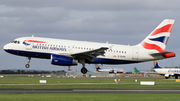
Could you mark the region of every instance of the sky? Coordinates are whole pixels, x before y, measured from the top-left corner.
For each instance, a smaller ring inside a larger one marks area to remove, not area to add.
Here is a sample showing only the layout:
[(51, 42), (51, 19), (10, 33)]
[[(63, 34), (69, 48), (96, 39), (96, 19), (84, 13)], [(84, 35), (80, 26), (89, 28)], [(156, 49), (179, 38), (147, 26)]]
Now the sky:
[[(52, 38), (65, 39), (85, 41), (105, 43), (108, 41), (110, 44), (134, 45), (138, 44), (165, 19), (176, 19), (172, 31), (165, 50), (173, 52), (176, 54), (176, 57), (162, 60), (158, 60), (159, 65), (163, 67), (167, 66), (180, 66), (180, 48), (179, 44), (180, 42), (179, 37), (180, 15), (179, 10), (180, 12), (180, 0), (0, 0), (0, 65), (1, 63), (0, 70), (5, 69), (26, 69), (25, 65), (27, 62), (27, 58), (13, 55), (7, 53), (3, 50), (3, 46), (8, 43), (19, 37), (30, 36), (45, 37)], [(67, 70), (67, 66), (59, 66), (51, 65), (51, 60), (32, 58), (30, 64), (30, 69), (43, 70)], [(104, 65), (100, 67), (105, 68), (115, 68), (124, 69), (124, 71), (133, 71), (133, 68), (136, 67), (140, 70), (150, 70), (153, 65), (153, 61), (148, 62), (138, 63), (133, 64), (117, 65)], [(83, 65), (79, 64), (71, 67), (72, 71), (79, 71)], [(86, 64), (87, 69), (91, 71), (95, 71), (95, 66), (93, 63), (92, 65)]]

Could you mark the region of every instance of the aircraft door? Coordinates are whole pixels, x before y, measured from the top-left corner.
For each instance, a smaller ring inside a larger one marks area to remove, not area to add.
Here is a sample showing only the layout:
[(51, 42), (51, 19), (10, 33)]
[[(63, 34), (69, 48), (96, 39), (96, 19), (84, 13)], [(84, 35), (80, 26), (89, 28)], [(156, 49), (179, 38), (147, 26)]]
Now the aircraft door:
[(132, 59), (134, 60), (138, 60), (138, 56), (139, 52), (138, 48), (134, 48), (133, 50)]

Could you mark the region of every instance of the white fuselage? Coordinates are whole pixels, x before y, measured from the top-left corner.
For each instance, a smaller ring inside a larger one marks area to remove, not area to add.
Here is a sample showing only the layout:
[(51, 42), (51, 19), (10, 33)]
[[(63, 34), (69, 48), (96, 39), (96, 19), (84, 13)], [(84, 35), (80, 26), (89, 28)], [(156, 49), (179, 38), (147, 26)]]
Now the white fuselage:
[(166, 75), (165, 74), (173, 75), (171, 76), (176, 75), (180, 75), (180, 69), (172, 68), (162, 68), (158, 69), (154, 69), (156, 73), (162, 74)]
[(121, 69), (99, 69), (96, 71), (100, 72), (104, 72), (115, 73), (123, 73), (125, 71)]
[(156, 50), (149, 50), (144, 48), (140, 45), (135, 45), (135, 46), (111, 44), (101, 43), (90, 42), (82, 41), (69, 40), (55, 39), (50, 38), (32, 37), (22, 37), (14, 40), (13, 43), (10, 43), (4, 46), (4, 50), (10, 53), (17, 55), (29, 57), (42, 58), (49, 59), (51, 58), (51, 54), (64, 55), (69, 56), (72, 54), (74, 54), (89, 51), (103, 47), (110, 47), (109, 49), (105, 50), (105, 52), (104, 56), (97, 56), (97, 58), (93, 58), (94, 62), (89, 62), (92, 63), (111, 64), (121, 64), (136, 63), (146, 61), (148, 61), (162, 59), (165, 57), (161, 56), (157, 56), (155, 57), (150, 55), (150, 53), (158, 53), (158, 51)]

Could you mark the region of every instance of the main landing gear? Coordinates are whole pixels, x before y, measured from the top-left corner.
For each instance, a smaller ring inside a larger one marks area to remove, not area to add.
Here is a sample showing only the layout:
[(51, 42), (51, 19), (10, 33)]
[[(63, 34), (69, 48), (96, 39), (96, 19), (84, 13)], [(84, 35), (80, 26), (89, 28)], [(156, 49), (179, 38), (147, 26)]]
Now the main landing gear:
[(86, 74), (87, 73), (87, 69), (84, 67), (81, 68), (81, 73)]
[(175, 76), (175, 79), (178, 79), (178, 76)]
[(81, 59), (83, 60), (80, 60), (80, 62), (83, 66), (81, 69), (81, 73), (84, 74), (85, 74), (87, 73), (87, 69), (85, 67), (85, 59)]
[(27, 68), (29, 68), (30, 67), (29, 62), (30, 64), (31, 57), (26, 57), (28, 58), (27, 62), (29, 63), (24, 66)]

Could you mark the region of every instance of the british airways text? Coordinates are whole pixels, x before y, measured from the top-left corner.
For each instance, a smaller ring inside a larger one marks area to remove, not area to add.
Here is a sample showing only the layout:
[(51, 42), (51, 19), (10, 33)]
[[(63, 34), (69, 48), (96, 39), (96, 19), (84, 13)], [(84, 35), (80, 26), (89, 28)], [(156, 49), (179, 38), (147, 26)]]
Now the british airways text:
[(37, 49), (50, 50), (65, 51), (67, 51), (66, 48), (60, 48), (53, 46), (45, 46), (33, 45), (32, 48)]

